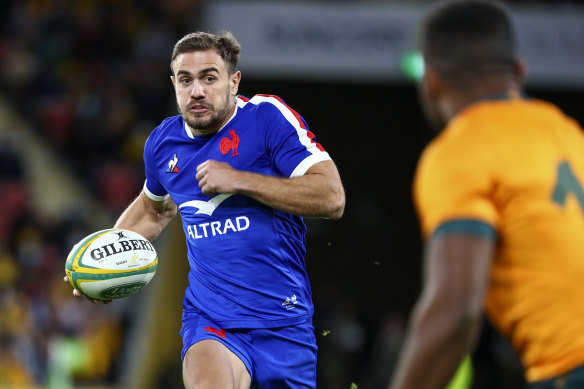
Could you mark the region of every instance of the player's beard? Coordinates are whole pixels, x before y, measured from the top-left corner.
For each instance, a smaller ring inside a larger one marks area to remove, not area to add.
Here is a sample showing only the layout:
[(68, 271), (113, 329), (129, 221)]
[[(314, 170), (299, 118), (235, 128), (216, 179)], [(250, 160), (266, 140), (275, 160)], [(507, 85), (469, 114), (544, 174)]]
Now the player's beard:
[[(225, 120), (230, 111), (230, 99), (231, 95), (229, 90), (218, 108), (208, 102), (199, 102), (211, 111), (211, 115), (207, 117), (198, 117), (197, 115), (193, 115), (187, 111), (183, 110), (177, 102), (178, 109), (181, 114), (183, 119), (189, 127), (203, 133), (211, 133), (219, 130), (221, 125)], [(192, 106), (192, 103), (188, 104)]]

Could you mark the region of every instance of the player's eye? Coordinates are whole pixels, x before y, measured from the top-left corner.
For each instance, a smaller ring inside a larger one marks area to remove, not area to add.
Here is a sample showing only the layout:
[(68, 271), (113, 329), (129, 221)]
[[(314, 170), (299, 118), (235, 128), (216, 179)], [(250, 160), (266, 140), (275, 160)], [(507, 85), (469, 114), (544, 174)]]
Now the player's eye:
[(191, 79), (190, 81), (190, 78), (184, 77), (185, 78), (181, 78), (180, 81), (181, 84), (185, 84), (185, 85), (189, 83), (190, 83)]
[(208, 76), (204, 77), (204, 80), (207, 82), (213, 82), (215, 79), (215, 77), (211, 76)]

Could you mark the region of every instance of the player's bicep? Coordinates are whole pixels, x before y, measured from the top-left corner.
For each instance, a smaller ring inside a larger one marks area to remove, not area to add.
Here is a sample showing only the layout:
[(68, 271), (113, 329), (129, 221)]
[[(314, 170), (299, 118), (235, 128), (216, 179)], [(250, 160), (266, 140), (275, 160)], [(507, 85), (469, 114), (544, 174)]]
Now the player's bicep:
[(336, 164), (331, 160), (326, 160), (312, 165), (303, 176), (313, 176), (318, 177), (322, 187), (326, 190), (338, 196), (342, 196), (342, 201), (344, 205), (344, 189)]
[(153, 199), (146, 191), (142, 191), (140, 195), (141, 200), (145, 211), (151, 214), (156, 215), (169, 215), (174, 216), (177, 210), (177, 206), (176, 205), (170, 196), (165, 196), (162, 198), (157, 199)]
[[(424, 259), (424, 272), (426, 291), (447, 310), (455, 310), (468, 314), (477, 315), (482, 311), (484, 299), (487, 288), (490, 270), (496, 247), (496, 239), (494, 234), (486, 233), (446, 231), (442, 233), (436, 233), (431, 237), (427, 241)], [(479, 231), (482, 227), (476, 227)]]
[(313, 165), (308, 169), (304, 175), (308, 175), (313, 174), (322, 176), (325, 179), (332, 182), (336, 182), (340, 183), (341, 182), (339, 173), (337, 168), (335, 164), (332, 160), (326, 160)]
[(143, 190), (138, 197), (128, 206), (118, 219), (115, 225), (116, 228), (122, 228), (137, 232), (146, 238), (151, 241), (155, 239), (169, 222), (176, 214), (177, 210), (176, 206), (170, 197), (160, 201), (154, 200), (147, 195)]
[(326, 210), (325, 217), (338, 219), (343, 215), (346, 201), (344, 188), (337, 168), (332, 160), (326, 160), (312, 165), (303, 176), (292, 180), (303, 180), (305, 184), (311, 185), (312, 193), (309, 197), (313, 199), (320, 198), (320, 201), (324, 206)]

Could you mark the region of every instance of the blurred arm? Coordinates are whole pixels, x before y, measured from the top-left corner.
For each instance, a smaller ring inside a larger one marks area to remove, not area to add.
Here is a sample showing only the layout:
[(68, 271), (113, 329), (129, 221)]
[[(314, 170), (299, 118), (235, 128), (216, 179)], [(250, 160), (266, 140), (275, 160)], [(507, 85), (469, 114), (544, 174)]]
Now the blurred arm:
[(452, 377), (465, 355), (471, 352), (476, 343), (479, 332), (490, 267), (495, 248), (495, 241), (489, 238), (459, 234), (446, 234), (429, 240), (424, 259), (425, 273), (425, 282), (423, 291), (414, 310), (399, 365), (389, 389), (423, 388), (427, 389), (444, 388)]
[(155, 239), (177, 213), (177, 207), (169, 196), (165, 201), (155, 201), (151, 199), (142, 191), (138, 197), (128, 206), (115, 223), (114, 228), (121, 228), (137, 232), (146, 238), (151, 241)]
[(268, 206), (285, 212), (301, 216), (339, 219), (343, 215), (345, 204), (345, 194), (338, 171), (334, 163), (329, 160), (314, 164), (302, 177), (282, 178), (235, 170), (227, 163), (209, 160), (198, 166), (196, 177), (203, 192), (208, 195), (213, 195), (217, 193), (239, 193), (247, 195)]

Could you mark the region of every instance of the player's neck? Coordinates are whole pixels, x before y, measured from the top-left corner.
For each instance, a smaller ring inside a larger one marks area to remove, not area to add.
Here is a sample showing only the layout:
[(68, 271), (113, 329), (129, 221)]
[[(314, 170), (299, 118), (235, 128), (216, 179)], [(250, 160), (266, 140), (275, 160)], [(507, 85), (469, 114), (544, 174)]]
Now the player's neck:
[(509, 99), (518, 97), (522, 95), (521, 88), (516, 79), (512, 78), (492, 78), (494, 79), (484, 80), (473, 85), (468, 85), (466, 89), (450, 92), (447, 97), (443, 99), (442, 108), (448, 118), (451, 119), (468, 106), (477, 102), (486, 100), (503, 99)]

